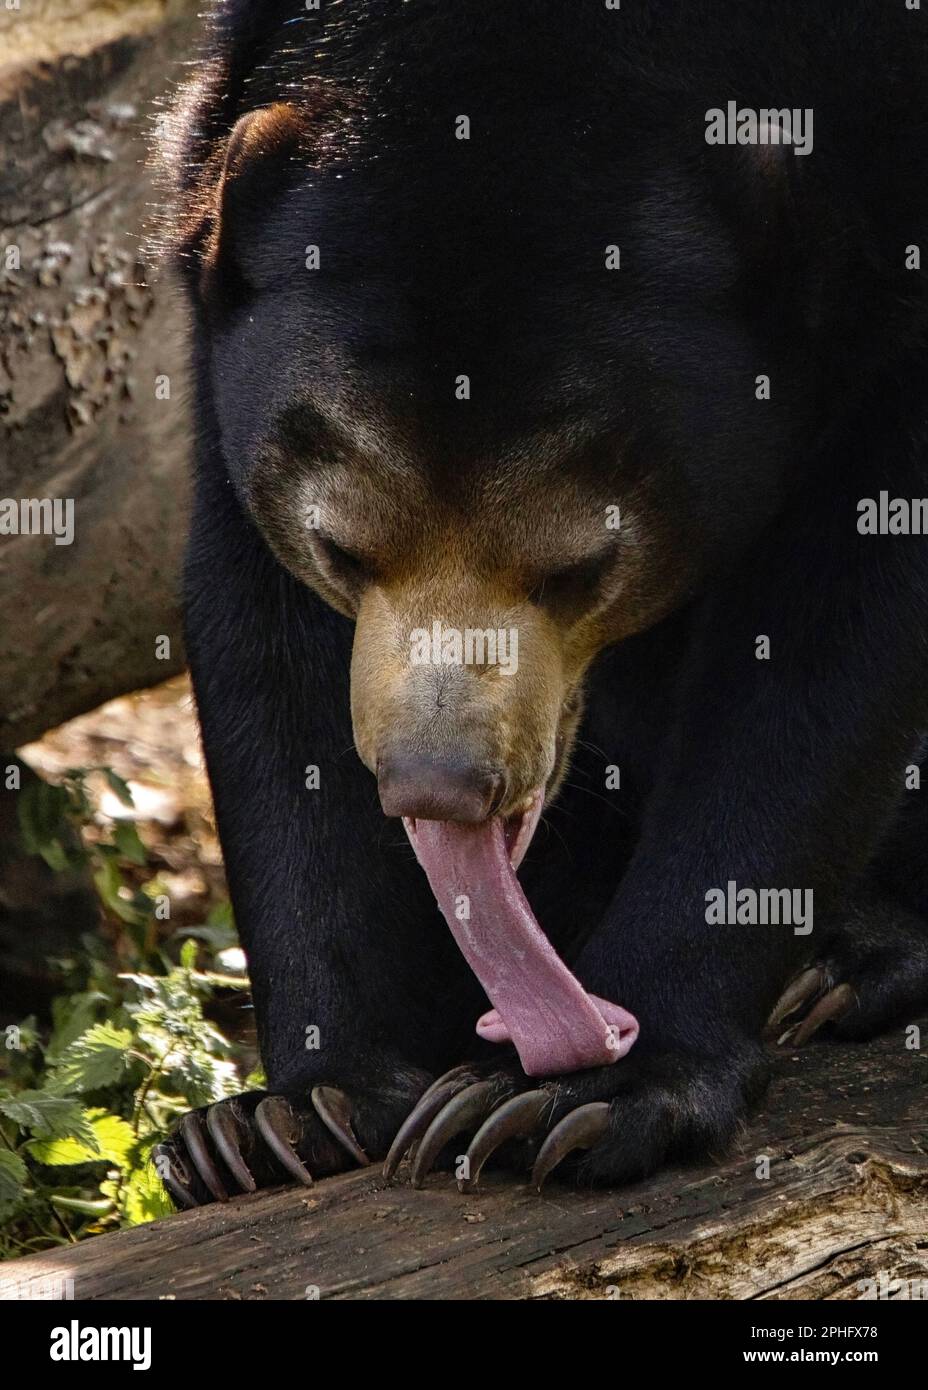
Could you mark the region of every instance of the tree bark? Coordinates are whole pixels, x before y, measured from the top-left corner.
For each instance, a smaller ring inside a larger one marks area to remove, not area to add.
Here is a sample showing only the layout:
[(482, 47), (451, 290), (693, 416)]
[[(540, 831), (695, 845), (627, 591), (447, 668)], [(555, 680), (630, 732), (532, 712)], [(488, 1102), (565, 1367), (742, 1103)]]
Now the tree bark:
[(434, 1174), (418, 1192), (402, 1181), (387, 1187), (375, 1167), (301, 1188), (251, 1195), (6, 1265), (0, 1287), (2, 1298), (58, 1297), (56, 1279), (73, 1278), (75, 1297), (84, 1300), (300, 1300), (313, 1297), (336, 1300), (813, 1299), (923, 1298), (928, 1290), (928, 1249), (925, 1242), (928, 1175), (928, 1048), (908, 1050), (903, 1028), (865, 1046), (822, 1041), (798, 1053), (777, 1052), (776, 1075), (766, 1104), (727, 1161), (665, 1171), (647, 1181), (617, 1190), (577, 1191), (550, 1180), (540, 1198), (513, 1177), (485, 1170), (477, 1195), (460, 1196), (449, 1173)]
[[(178, 293), (165, 276), (151, 277), (140, 240), (157, 194), (146, 154), (156, 103), (187, 71), (198, 33), (195, 1), (98, 4), (88, 0), (42, 5), (34, 2), (20, 11), (0, 11), (0, 191), (0, 499), (9, 499), (0, 523), (0, 748), (13, 748), (115, 695), (163, 680), (184, 667), (177, 580), (185, 528), (189, 419), (186, 397), (187, 359)], [(54, 535), (9, 533), (22, 519), (21, 499), (73, 501), (74, 543), (57, 544)]]

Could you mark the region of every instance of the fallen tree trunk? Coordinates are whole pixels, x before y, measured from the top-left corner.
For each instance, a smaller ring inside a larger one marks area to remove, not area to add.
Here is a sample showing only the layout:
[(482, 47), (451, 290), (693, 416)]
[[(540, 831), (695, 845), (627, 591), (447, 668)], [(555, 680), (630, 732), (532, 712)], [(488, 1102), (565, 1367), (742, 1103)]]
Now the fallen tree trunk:
[[(114, 695), (159, 682), (184, 666), (177, 583), (185, 524), (189, 425), (185, 386), (187, 370), (177, 295), (167, 282), (150, 283), (139, 240), (155, 196), (145, 151), (155, 101), (182, 75), (198, 35), (194, 0), (97, 5), (90, 0), (0, 10), (0, 462), (0, 609), (6, 617), (0, 636), (0, 749), (11, 749)], [(42, 512), (26, 505), (54, 500), (73, 505), (73, 539), (46, 534), (22, 534)]]
[(745, 1133), (736, 1153), (722, 1164), (671, 1170), (621, 1191), (577, 1192), (551, 1182), (540, 1199), (502, 1173), (487, 1176), (478, 1195), (460, 1196), (448, 1174), (433, 1175), (421, 1192), (403, 1182), (387, 1188), (375, 1169), (319, 1182), (314, 1188), (259, 1194), (9, 1264), (2, 1273), (7, 1297), (38, 1296), (58, 1280), (71, 1279), (77, 1300), (222, 1299), (547, 1300), (580, 1299), (849, 1299), (928, 1295), (928, 1051), (908, 1051), (901, 1030), (877, 1043), (858, 1046), (827, 1043), (780, 1056), (767, 1107)]

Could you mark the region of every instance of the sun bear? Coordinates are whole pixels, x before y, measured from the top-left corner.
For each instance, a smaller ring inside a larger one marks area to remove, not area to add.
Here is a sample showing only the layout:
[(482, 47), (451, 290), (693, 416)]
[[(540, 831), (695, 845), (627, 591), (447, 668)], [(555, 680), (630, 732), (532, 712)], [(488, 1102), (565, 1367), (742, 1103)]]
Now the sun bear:
[(855, 1039), (916, 1016), (928, 1001), (928, 792), (921, 787), (928, 725), (928, 543), (917, 525), (879, 526), (885, 496), (917, 520), (928, 488), (926, 409), (926, 17), (905, 7), (819, 0), (647, 0), (619, 7), (593, 0), (238, 1), (215, 5), (193, 82), (178, 96), (169, 136), (174, 192), (169, 238), (191, 311), (196, 481), (185, 579), (188, 650), (232, 901), (249, 962), (266, 1087), (188, 1115), (158, 1155), (172, 1197), (185, 1206), (386, 1158), (389, 1175), (411, 1154), (414, 1183), (450, 1159), (465, 1190), (489, 1160), (544, 1179), (625, 1183), (669, 1160), (722, 1152), (765, 1087), (769, 1036), (801, 1045), (820, 1030)]

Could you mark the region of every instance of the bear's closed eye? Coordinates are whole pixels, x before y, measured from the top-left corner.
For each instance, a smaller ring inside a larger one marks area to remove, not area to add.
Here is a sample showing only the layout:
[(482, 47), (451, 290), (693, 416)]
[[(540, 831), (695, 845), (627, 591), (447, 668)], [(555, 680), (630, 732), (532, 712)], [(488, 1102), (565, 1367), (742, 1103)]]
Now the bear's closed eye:
[(535, 605), (555, 610), (562, 610), (578, 604), (588, 605), (591, 597), (603, 583), (613, 569), (616, 558), (616, 550), (610, 546), (606, 551), (544, 575), (530, 592), (529, 598)]
[(347, 582), (353, 590), (357, 585), (369, 583), (373, 579), (375, 571), (370, 561), (342, 547), (330, 538), (316, 533), (313, 540), (313, 551), (315, 557), (328, 576), (336, 581)]

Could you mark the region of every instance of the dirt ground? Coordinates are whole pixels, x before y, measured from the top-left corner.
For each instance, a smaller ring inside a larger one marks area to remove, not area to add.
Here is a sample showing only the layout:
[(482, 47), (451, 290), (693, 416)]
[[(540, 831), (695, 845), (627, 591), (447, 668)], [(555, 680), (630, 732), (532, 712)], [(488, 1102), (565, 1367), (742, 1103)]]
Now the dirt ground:
[(100, 826), (112, 818), (128, 817), (134, 820), (160, 880), (166, 884), (179, 925), (203, 920), (212, 906), (227, 897), (224, 876), (190, 684), (185, 675), (154, 688), (118, 698), (49, 732), (43, 738), (18, 750), (22, 758), (40, 775), (53, 782), (69, 769), (106, 766), (130, 784), (135, 807), (124, 806), (98, 773), (90, 781)]

